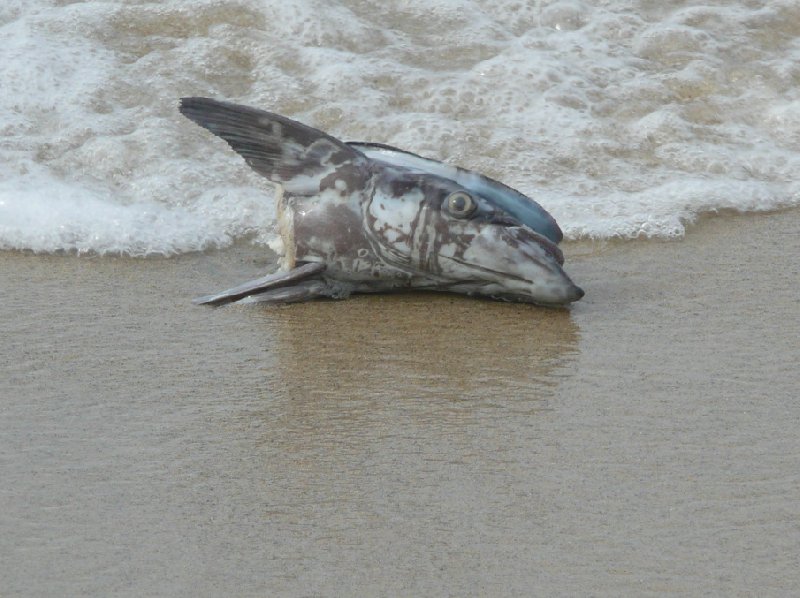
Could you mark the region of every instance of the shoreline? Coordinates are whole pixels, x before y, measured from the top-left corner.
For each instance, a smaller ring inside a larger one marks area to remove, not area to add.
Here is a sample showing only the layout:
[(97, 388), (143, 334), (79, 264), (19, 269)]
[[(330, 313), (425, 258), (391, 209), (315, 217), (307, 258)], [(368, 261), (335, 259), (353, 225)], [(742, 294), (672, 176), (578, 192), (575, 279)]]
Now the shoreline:
[(272, 307), (235, 306), (213, 309), (191, 305), (192, 298), (259, 275), (273, 263), (259, 248), (241, 247), (167, 258), (81, 257), (0, 252), (4, 281), (0, 315), (6, 329), (0, 344), (8, 359), (0, 369), (4, 416), (0, 429), (1, 470), (5, 483), (0, 583), (9, 594), (218, 595), (236, 588), (237, 595), (388, 594), (496, 593), (505, 595), (694, 593), (779, 595), (800, 586), (795, 555), (800, 548), (796, 493), (800, 468), (800, 406), (797, 402), (800, 355), (800, 209), (765, 214), (721, 215), (700, 219), (682, 239), (566, 243), (566, 271), (588, 294), (569, 309), (557, 310), (437, 294), (361, 295), (345, 300)]

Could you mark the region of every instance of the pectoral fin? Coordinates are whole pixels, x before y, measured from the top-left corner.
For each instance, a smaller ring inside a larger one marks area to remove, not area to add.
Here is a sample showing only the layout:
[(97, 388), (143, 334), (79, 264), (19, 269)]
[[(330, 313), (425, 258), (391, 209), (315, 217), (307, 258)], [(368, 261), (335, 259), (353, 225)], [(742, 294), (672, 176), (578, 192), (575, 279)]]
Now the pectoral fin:
[[(316, 275), (322, 273), (326, 268), (325, 264), (314, 262), (304, 264), (286, 272), (277, 272), (264, 277), (246, 282), (216, 294), (200, 297), (193, 300), (195, 304), (211, 305), (216, 306), (242, 299), (249, 296), (261, 294), (274, 289), (287, 292), (297, 289), (303, 289), (303, 293), (309, 292), (314, 286), (307, 283), (319, 281), (308, 280)], [(302, 300), (316, 296), (309, 293), (307, 297), (295, 299)], [(293, 283), (305, 282), (306, 284), (298, 286)], [(323, 283), (319, 282), (320, 287), (324, 287)]]
[(259, 303), (274, 304), (280, 304), (300, 302), (321, 297), (332, 297), (333, 295), (328, 284), (321, 280), (310, 280), (306, 280), (292, 286), (271, 289), (255, 294), (250, 294), (235, 302), (238, 304), (255, 304)]

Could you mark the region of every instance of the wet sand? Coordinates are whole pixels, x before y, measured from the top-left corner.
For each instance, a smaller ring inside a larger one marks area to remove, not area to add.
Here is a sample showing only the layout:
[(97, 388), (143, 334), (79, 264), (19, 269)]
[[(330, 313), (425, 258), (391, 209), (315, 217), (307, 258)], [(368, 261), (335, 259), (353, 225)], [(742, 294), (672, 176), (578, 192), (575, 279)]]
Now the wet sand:
[(567, 244), (567, 270), (588, 294), (568, 312), (429, 294), (366, 297), (281, 307), (201, 308), (189, 299), (262, 274), (270, 263), (250, 246), (169, 260), (1, 254), (0, 477), (0, 593), (4, 596), (82, 596), (655, 595), (786, 596), (800, 588), (800, 210), (766, 215), (716, 215), (693, 226), (684, 240)]

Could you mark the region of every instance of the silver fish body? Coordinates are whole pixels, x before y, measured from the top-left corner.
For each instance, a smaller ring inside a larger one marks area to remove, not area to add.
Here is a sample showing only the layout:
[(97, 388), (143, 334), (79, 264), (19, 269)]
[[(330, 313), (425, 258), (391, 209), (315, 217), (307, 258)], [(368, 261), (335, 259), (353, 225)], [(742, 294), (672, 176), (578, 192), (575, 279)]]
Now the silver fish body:
[(324, 297), (342, 298), (354, 293), (417, 290), (446, 291), (548, 305), (563, 305), (581, 298), (584, 294), (562, 270), (563, 255), (556, 245), (562, 235), (554, 219), (542, 207), (520, 193), (488, 177), (387, 146), (358, 142), (344, 143), (320, 131), (276, 114), (204, 98), (183, 98), (180, 109), (184, 115), (227, 141), (254, 169), (280, 187), (277, 197), (278, 224), (284, 251), (280, 272), (201, 299), (197, 303), (218, 304), (234, 301), (277, 303)]

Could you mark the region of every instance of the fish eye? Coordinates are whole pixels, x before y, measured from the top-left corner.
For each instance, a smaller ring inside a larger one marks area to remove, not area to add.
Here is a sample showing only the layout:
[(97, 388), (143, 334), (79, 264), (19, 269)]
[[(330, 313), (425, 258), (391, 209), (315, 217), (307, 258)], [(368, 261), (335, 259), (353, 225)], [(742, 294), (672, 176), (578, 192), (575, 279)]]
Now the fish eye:
[(473, 198), (467, 193), (463, 191), (457, 191), (450, 194), (446, 199), (447, 210), (452, 215), (458, 218), (468, 218), (477, 208), (477, 204)]

